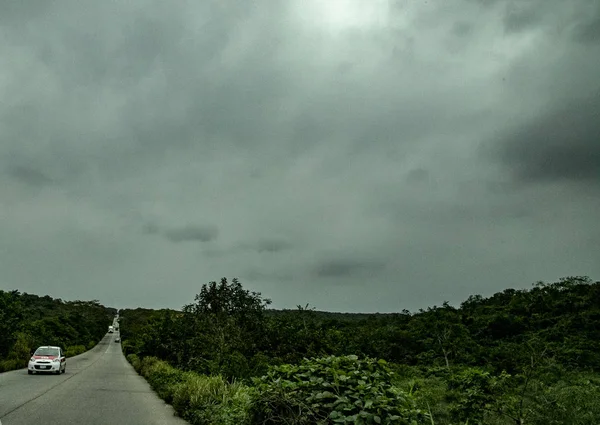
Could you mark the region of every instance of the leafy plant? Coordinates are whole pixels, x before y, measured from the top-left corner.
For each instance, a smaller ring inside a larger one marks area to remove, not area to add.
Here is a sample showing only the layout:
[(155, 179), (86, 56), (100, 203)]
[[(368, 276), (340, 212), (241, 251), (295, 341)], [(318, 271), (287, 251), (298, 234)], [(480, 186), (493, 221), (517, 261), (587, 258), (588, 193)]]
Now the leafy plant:
[(500, 376), (495, 376), (488, 372), (479, 368), (467, 368), (451, 376), (448, 382), (448, 395), (447, 399), (453, 402), (450, 412), (455, 420), (464, 421), (468, 420), (477, 423), (483, 421), (487, 412), (492, 412), (501, 411), (503, 398), (510, 375), (504, 372)]
[(333, 356), (322, 358), (306, 359), (299, 365), (288, 364), (272, 367), (266, 375), (253, 381), (258, 391), (252, 407), (253, 422), (262, 424), (307, 423), (330, 424), (415, 424), (427, 416), (417, 409), (414, 401), (409, 395), (392, 385), (392, 373), (383, 359), (378, 361), (369, 358), (361, 359), (354, 355), (337, 357)]

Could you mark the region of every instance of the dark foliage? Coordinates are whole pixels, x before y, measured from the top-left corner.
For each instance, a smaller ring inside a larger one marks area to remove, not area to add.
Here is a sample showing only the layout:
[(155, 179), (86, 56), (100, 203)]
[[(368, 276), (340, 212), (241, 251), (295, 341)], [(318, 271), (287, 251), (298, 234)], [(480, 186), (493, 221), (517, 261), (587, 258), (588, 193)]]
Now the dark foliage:
[[(257, 385), (255, 377), (270, 376), (284, 370), (298, 371), (294, 385), (300, 389), (301, 367), (309, 359), (356, 356), (360, 358), (385, 359), (393, 370), (398, 370), (395, 388), (403, 387), (436, 424), (481, 423), (489, 424), (558, 423), (566, 418), (573, 424), (591, 423), (600, 419), (600, 404), (595, 401), (599, 392), (600, 348), (600, 284), (586, 277), (568, 277), (554, 283), (537, 282), (530, 290), (508, 289), (487, 298), (475, 295), (470, 297), (457, 308), (446, 303), (413, 313), (359, 315), (319, 312), (306, 306), (284, 311), (265, 310), (269, 303), (258, 294), (245, 290), (237, 280), (228, 283), (226, 279), (203, 286), (194, 303), (180, 310), (125, 310), (121, 312), (125, 353), (142, 357), (154, 356), (167, 361), (174, 367), (204, 375), (221, 375), (231, 382), (240, 380), (251, 386)], [(252, 410), (264, 420), (272, 412), (286, 423), (303, 423), (298, 411), (307, 411), (309, 395), (296, 391), (289, 393), (265, 379)], [(580, 412), (577, 402), (585, 404), (588, 410)], [(570, 391), (580, 394), (577, 399), (567, 395)], [(289, 406), (289, 417), (284, 414), (283, 406)], [(378, 415), (373, 415), (373, 420), (384, 419)]]
[(551, 284), (537, 282), (531, 290), (507, 289), (488, 298), (472, 296), (457, 308), (446, 303), (413, 313), (358, 315), (319, 312), (301, 306), (296, 310), (266, 311), (269, 301), (243, 289), (237, 279), (228, 284), (226, 279), (203, 286), (194, 304), (184, 306), (183, 311), (138, 309), (121, 311), (122, 334), (127, 354), (152, 355), (169, 361), (178, 367), (209, 373), (219, 372), (238, 377), (253, 376), (252, 369), (262, 370), (259, 363), (266, 361), (270, 364), (297, 363), (306, 357), (334, 355), (357, 355), (384, 359), (390, 362), (415, 366), (481, 366), (492, 367), (494, 372), (518, 373), (536, 352), (572, 370), (600, 372), (600, 288), (600, 284), (584, 277), (570, 277)]
[(68, 354), (79, 353), (83, 350), (91, 348), (106, 334), (107, 328), (117, 310), (103, 306), (97, 301), (65, 301), (47, 296), (42, 297), (17, 291), (0, 291), (0, 371), (9, 370), (22, 367), (26, 365), (31, 350), (41, 345), (55, 345), (63, 347)]

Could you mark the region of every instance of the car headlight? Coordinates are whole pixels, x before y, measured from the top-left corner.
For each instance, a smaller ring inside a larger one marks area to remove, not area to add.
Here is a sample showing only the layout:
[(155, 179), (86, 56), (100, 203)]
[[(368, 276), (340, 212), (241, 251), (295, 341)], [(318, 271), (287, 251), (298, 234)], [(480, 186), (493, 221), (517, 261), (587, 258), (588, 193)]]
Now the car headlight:
[(30, 358), (29, 362), (30, 361), (31, 362), (35, 362), (35, 358), (34, 357)]
[(57, 359), (53, 359), (54, 364), (55, 363), (59, 363), (60, 361), (60, 359), (56, 358)]

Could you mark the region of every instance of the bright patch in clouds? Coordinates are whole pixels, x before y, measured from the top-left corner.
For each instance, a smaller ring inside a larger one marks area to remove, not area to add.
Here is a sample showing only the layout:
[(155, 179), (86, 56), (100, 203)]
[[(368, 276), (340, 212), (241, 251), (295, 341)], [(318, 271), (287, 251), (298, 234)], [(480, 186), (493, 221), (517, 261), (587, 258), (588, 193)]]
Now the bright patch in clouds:
[(296, 15), (301, 17), (302, 20), (329, 31), (334, 32), (342, 31), (352, 29), (365, 29), (374, 27), (387, 25), (389, 13), (389, 0), (300, 0), (295, 5), (295, 9)]
[(412, 310), (448, 301), (456, 304), (473, 294), (489, 295), (509, 287), (522, 288), (537, 280), (554, 281), (565, 275), (600, 275), (598, 211), (600, 207), (600, 123), (596, 117), (600, 107), (600, 11), (597, 0), (319, 0), (103, 1), (79, 0), (0, 1), (0, 271), (0, 288), (68, 299), (97, 300), (116, 307), (181, 308), (207, 281), (237, 277), (247, 287), (273, 299), (276, 309), (308, 304), (322, 310), (375, 312)]

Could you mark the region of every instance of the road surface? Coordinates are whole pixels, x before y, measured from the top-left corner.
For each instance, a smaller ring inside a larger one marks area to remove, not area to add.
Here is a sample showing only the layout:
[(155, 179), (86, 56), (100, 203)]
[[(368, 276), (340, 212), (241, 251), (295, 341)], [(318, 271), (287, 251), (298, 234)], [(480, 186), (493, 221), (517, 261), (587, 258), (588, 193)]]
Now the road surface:
[(8, 372), (0, 374), (0, 425), (108, 425), (181, 425), (189, 423), (173, 415), (173, 408), (162, 401), (151, 389), (145, 380), (138, 375), (127, 361), (121, 351), (120, 343), (115, 343), (114, 339), (119, 333), (106, 335), (98, 345), (86, 353), (67, 359), (66, 373), (61, 375), (28, 375), (26, 369)]

